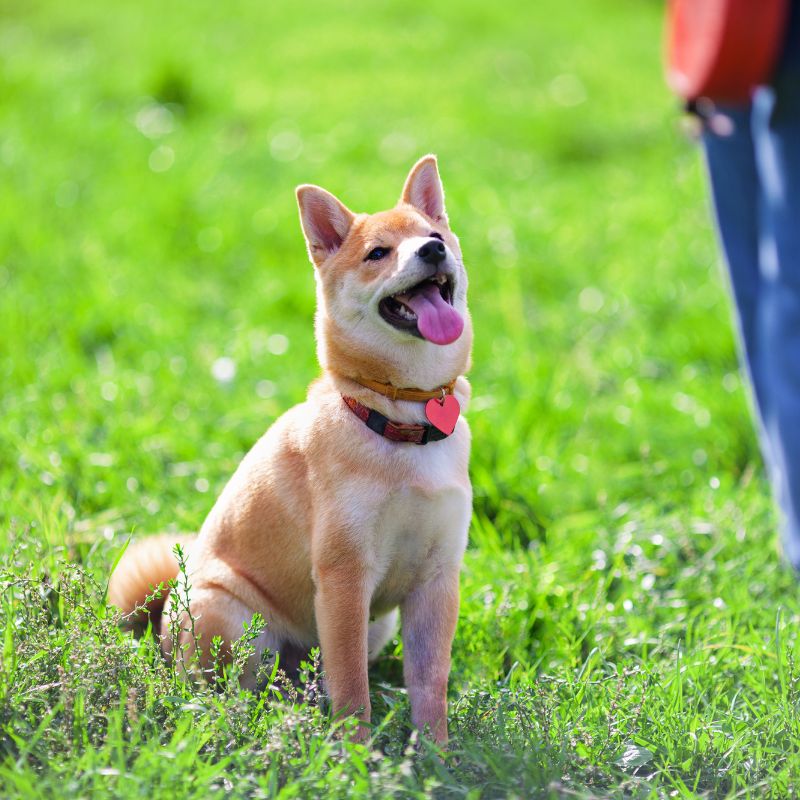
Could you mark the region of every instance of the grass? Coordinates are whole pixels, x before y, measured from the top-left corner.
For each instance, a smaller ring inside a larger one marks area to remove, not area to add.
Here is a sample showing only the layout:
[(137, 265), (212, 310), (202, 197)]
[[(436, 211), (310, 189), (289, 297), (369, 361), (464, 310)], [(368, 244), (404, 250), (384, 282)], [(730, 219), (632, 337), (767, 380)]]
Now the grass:
[[(300, 7), (251, 3), (105, 3), (4, 0), (0, 20), (0, 618), (0, 792), (4, 796), (442, 796), (786, 797), (798, 792), (798, 585), (775, 551), (775, 521), (738, 370), (724, 282), (719, 271), (697, 151), (677, 130), (674, 102), (662, 86), (659, 59), (661, 3), (639, 0), (483, 3), (357, 2), (336, 10), (317, 0)], [(102, 603), (109, 569), (130, 534), (196, 529), (240, 457), (280, 412), (301, 398), (317, 371), (312, 338), (313, 280), (299, 230), (292, 188), (303, 181), (323, 184), (356, 209), (377, 210), (395, 201), (410, 163), (429, 150), (439, 154), (450, 214), (469, 265), (475, 328), (472, 474), (476, 501), (451, 678), (451, 750), (443, 757), (410, 735), (397, 641), (372, 671), (376, 735), (369, 747), (345, 743), (317, 704), (185, 686), (168, 670), (148, 640), (131, 641)]]

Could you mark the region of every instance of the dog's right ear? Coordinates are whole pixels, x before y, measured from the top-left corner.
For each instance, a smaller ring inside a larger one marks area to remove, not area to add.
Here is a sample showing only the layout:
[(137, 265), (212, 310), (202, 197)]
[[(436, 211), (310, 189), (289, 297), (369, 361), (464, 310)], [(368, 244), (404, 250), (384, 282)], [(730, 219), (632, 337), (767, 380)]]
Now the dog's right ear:
[(296, 193), (300, 212), (301, 223), (311, 260), (318, 267), (339, 249), (347, 235), (356, 216), (334, 196), (325, 190), (317, 186), (305, 184), (297, 187)]
[(410, 204), (433, 220), (448, 225), (448, 221), (444, 203), (444, 192), (438, 170), (436, 155), (429, 154), (421, 158), (412, 168), (406, 180), (401, 197), (400, 202)]

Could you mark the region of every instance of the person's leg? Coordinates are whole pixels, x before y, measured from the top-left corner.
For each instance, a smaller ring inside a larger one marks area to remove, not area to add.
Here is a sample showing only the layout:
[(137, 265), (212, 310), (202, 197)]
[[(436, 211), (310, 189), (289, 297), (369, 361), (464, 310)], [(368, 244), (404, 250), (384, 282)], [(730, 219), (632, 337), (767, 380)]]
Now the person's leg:
[(750, 107), (744, 108), (723, 108), (718, 111), (731, 121), (731, 132), (717, 133), (708, 125), (703, 134), (703, 142), (719, 236), (728, 270), (735, 307), (742, 359), (753, 383), (757, 409), (760, 414), (767, 398), (764, 394), (760, 373), (758, 334), (758, 315), (760, 286), (759, 247), (759, 184), (751, 130)]
[(753, 137), (762, 196), (760, 231), (761, 292), (757, 317), (757, 335), (764, 390), (769, 400), (762, 409), (764, 428), (770, 444), (771, 472), (783, 516), (782, 529), (785, 554), (795, 567), (800, 568), (800, 14), (795, 3), (786, 55), (779, 67), (774, 87), (759, 89), (753, 103)]

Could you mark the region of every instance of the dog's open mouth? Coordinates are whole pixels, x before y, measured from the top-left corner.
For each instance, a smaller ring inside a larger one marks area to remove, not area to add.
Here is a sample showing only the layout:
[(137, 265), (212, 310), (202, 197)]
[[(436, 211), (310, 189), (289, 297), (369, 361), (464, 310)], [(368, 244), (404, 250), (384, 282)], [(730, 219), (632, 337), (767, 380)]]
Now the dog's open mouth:
[(403, 291), (382, 299), (379, 304), (379, 312), (386, 322), (398, 329), (440, 345), (449, 344), (458, 339), (463, 330), (464, 320), (453, 306), (454, 283), (452, 277), (441, 273), (437, 274)]

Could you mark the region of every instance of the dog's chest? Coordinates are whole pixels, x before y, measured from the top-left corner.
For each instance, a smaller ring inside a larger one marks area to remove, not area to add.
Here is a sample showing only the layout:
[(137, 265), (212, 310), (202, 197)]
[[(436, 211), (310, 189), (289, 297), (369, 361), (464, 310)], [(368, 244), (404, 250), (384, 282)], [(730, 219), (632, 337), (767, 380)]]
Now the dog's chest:
[(439, 572), (444, 564), (459, 564), (465, 547), (471, 506), (468, 492), (457, 485), (432, 491), (419, 485), (395, 489), (388, 493), (375, 511), (373, 532), (369, 545), (369, 563), (373, 588), (371, 613), (381, 613), (401, 604), (410, 591), (429, 580)]

